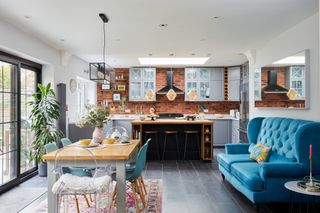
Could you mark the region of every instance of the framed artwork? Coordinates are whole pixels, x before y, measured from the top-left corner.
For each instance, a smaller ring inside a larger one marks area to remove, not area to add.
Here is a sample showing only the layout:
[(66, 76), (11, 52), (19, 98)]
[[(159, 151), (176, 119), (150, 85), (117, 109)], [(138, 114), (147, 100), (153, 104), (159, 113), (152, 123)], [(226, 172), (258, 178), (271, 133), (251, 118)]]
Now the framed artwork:
[(104, 90), (110, 90), (110, 82), (108, 81), (103, 81), (102, 86), (101, 84), (101, 89)]
[(113, 101), (121, 101), (121, 94), (119, 93), (114, 93), (113, 96)]
[(125, 91), (126, 87), (125, 85), (118, 85), (118, 90), (121, 91)]

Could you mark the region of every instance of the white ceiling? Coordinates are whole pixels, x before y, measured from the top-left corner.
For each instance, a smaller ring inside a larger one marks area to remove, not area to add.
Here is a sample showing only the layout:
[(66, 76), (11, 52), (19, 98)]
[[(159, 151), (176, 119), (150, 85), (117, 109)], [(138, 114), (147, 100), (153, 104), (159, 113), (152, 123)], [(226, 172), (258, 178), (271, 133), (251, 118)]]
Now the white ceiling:
[[(107, 34), (107, 62), (115, 67), (139, 66), (138, 57), (147, 57), (150, 52), (156, 57), (167, 57), (171, 53), (178, 57), (187, 57), (194, 53), (196, 57), (205, 57), (208, 53), (212, 54), (205, 65), (210, 66), (236, 65), (245, 62), (246, 58), (242, 53), (248, 50), (260, 47), (277, 35), (318, 11), (318, 0), (171, 0), (27, 0), (0, 0), (0, 18), (37, 37), (48, 44), (58, 49), (62, 49), (74, 54), (87, 61), (102, 61), (102, 22), (98, 16), (100, 12), (106, 13), (110, 20), (106, 26)], [(167, 28), (160, 28), (158, 24), (168, 24)], [(219, 19), (214, 19), (213, 16), (219, 16)], [(28, 19), (24, 17), (32, 16)]]

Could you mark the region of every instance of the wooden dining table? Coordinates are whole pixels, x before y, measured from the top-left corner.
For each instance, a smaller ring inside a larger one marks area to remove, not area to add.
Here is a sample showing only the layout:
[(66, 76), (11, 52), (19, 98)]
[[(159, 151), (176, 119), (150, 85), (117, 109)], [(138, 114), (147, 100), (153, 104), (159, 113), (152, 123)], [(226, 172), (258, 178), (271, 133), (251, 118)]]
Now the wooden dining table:
[[(122, 213), (126, 212), (126, 174), (125, 170), (127, 161), (132, 157), (138, 148), (139, 144), (139, 140), (132, 140), (130, 144), (126, 145), (116, 145), (114, 144), (103, 147), (95, 148), (90, 148), (90, 150), (93, 154), (98, 166), (104, 167), (109, 164), (115, 165), (116, 169), (117, 189), (116, 187), (117, 193), (116, 201), (117, 205), (117, 212)], [(52, 193), (52, 188), (54, 184), (57, 180), (57, 175), (53, 172), (55, 164), (56, 150), (43, 156), (42, 159), (47, 162), (48, 168), (48, 213), (56, 213), (58, 208), (58, 196)], [(76, 156), (71, 152), (66, 152), (61, 155), (59, 153), (59, 164), (65, 166), (69, 166), (74, 164), (75, 157), (77, 161), (77, 166), (89, 167), (92, 166), (92, 157), (88, 153), (81, 155)]]

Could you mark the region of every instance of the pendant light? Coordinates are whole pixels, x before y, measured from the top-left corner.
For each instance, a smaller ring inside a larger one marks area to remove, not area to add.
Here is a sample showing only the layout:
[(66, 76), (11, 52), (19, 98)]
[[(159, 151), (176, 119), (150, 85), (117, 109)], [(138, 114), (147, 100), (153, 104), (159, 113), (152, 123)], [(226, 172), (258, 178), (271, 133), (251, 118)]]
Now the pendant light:
[(111, 66), (106, 63), (106, 32), (105, 27), (109, 20), (107, 16), (105, 14), (101, 13), (99, 15), (100, 19), (101, 18), (103, 25), (103, 62), (97, 62), (89, 63), (90, 76), (90, 80), (93, 80), (102, 83), (115, 83), (115, 71)]
[[(176, 92), (172, 89), (173, 81), (172, 83), (173, 79), (173, 78), (172, 76), (170, 84), (171, 88), (167, 93), (166, 96), (167, 97), (169, 101), (174, 101), (177, 95)], [(172, 57), (171, 59), (171, 70), (170, 70), (172, 73), (173, 76), (172, 63)], [(173, 55), (175, 54), (170, 54), (171, 57), (175, 56)]]

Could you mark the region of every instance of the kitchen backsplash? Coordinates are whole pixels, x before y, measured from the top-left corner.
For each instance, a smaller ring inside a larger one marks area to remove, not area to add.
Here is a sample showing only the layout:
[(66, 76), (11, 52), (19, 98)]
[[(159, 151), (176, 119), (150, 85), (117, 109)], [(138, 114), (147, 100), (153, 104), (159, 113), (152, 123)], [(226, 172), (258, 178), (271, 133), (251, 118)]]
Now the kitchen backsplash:
[[(208, 113), (213, 114), (229, 114), (229, 110), (234, 109), (239, 109), (239, 101), (228, 101), (206, 102), (184, 102), (184, 95), (178, 95), (174, 101), (169, 101), (165, 95), (157, 95), (156, 98), (157, 98), (156, 102), (130, 102), (126, 103), (125, 108), (130, 109), (130, 113), (133, 113), (140, 112), (141, 106), (142, 106), (143, 113), (148, 113), (150, 107), (155, 107), (157, 113), (162, 112), (174, 112), (186, 114), (190, 114), (194, 113), (198, 111), (198, 106), (201, 105), (205, 106), (209, 111)], [(97, 84), (97, 100), (98, 104), (102, 104), (106, 99), (109, 105), (113, 103), (116, 108), (116, 113), (124, 113), (124, 108), (121, 108), (121, 102), (113, 102), (113, 93), (119, 93), (128, 100), (129, 96), (129, 68), (116, 68), (116, 75), (124, 78), (116, 81), (116, 85), (125, 85), (125, 91), (119, 91), (101, 90), (101, 84)], [(171, 68), (157, 68), (156, 75), (156, 85), (158, 90), (166, 86), (166, 77), (167, 71)], [(184, 90), (184, 68), (173, 68), (174, 78), (173, 76), (175, 86), (183, 90)]]

